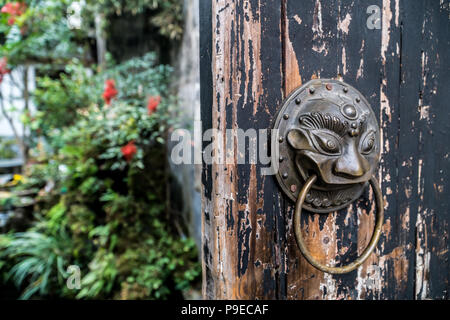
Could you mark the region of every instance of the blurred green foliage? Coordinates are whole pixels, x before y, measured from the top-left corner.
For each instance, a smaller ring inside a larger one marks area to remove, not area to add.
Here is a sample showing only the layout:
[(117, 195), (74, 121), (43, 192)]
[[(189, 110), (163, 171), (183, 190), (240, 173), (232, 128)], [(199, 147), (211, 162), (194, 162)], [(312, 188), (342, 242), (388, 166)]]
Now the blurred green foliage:
[[(167, 135), (177, 124), (177, 102), (170, 90), (171, 67), (158, 64), (158, 57), (151, 53), (117, 64), (109, 59), (102, 71), (88, 58), (89, 31), (67, 27), (67, 7), (74, 1), (26, 1), (28, 9), (10, 26), (6, 14), (0, 14), (1, 53), (7, 57), (11, 68), (24, 63), (34, 63), (37, 69), (37, 88), (31, 93), (37, 112), (23, 115), (22, 120), (32, 133), (32, 162), (15, 190), (39, 190), (34, 208), (35, 224), (25, 232), (0, 234), (0, 281), (14, 283), (22, 292), (22, 299), (53, 297), (84, 299), (160, 299), (178, 297), (199, 280), (200, 268), (194, 240), (186, 237), (174, 223), (178, 218), (170, 209), (167, 188), (169, 178), (166, 149)], [(153, 13), (149, 18), (156, 21), (165, 15), (172, 15), (167, 24), (161, 22), (161, 33), (175, 39), (181, 35), (181, 1), (102, 1), (86, 1), (84, 17), (100, 12), (106, 15), (149, 10)], [(79, 266), (81, 273), (81, 289), (70, 289), (65, 283), (70, 278), (69, 266)], [(102, 96), (105, 89), (105, 80), (113, 79), (117, 93), (110, 104), (106, 104)], [(147, 103), (148, 97), (161, 97), (155, 112), (148, 112)], [(131, 144), (136, 148), (129, 157), (125, 156), (124, 146)]]
[(13, 159), (19, 157), (17, 148), (15, 148), (17, 142), (13, 139), (2, 137), (0, 137), (0, 159)]
[[(92, 56), (91, 47), (95, 32), (95, 22), (96, 16), (101, 15), (103, 23), (102, 27), (105, 28), (110, 16), (128, 13), (133, 15), (144, 14), (148, 17), (150, 24), (157, 28), (160, 34), (170, 40), (180, 40), (183, 32), (183, 0), (86, 0), (82, 1), (66, 0), (28, 0), (20, 2), (27, 4), (27, 9), (24, 14), (17, 17), (13, 25), (8, 24), (9, 15), (4, 13), (0, 14), (0, 38), (3, 38), (0, 53), (9, 57), (11, 63), (15, 65), (26, 63), (34, 63), (58, 65), (64, 65), (72, 58), (78, 58), (85, 63), (92, 62), (96, 60)], [(68, 19), (71, 14), (71, 7), (72, 3), (83, 3), (80, 14), (81, 22), (79, 28), (71, 28)], [(0, 0), (0, 6), (10, 3), (15, 1)]]
[(183, 0), (97, 0), (87, 0), (87, 5), (88, 3), (86, 14), (100, 12), (106, 16), (113, 14), (120, 15), (127, 13), (134, 15), (140, 14), (150, 10), (152, 14), (149, 18), (153, 25), (159, 28), (160, 34), (174, 40), (180, 40), (183, 32)]

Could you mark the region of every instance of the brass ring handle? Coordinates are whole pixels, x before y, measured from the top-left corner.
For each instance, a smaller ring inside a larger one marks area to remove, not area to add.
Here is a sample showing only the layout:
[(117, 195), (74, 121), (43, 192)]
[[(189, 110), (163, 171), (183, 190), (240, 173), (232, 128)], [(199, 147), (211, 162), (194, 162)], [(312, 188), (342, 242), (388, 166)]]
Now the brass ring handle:
[(296, 240), (300, 250), (309, 263), (319, 270), (332, 274), (341, 274), (350, 272), (358, 268), (368, 258), (375, 248), (380, 237), (384, 216), (384, 205), (381, 192), (376, 178), (372, 176), (372, 177), (369, 181), (373, 189), (376, 199), (377, 215), (375, 227), (373, 234), (368, 246), (361, 255), (354, 261), (347, 265), (340, 267), (330, 267), (322, 264), (315, 260), (307, 249), (302, 236), (301, 225), (301, 215), (303, 203), (310, 189), (317, 179), (317, 175), (312, 175), (307, 181), (300, 192), (296, 202), (294, 218), (295, 232)]

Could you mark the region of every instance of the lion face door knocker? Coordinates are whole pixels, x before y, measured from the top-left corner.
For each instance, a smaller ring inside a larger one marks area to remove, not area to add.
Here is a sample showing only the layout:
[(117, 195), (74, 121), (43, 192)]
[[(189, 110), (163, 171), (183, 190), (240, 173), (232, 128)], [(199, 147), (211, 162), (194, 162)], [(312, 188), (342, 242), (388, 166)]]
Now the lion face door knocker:
[[(318, 269), (328, 273), (338, 274), (350, 272), (355, 269), (365, 261), (374, 249), (380, 236), (384, 213), (381, 192), (377, 181), (373, 176), (379, 162), (380, 152), (380, 130), (374, 114), (369, 104), (359, 91), (342, 81), (327, 79), (315, 79), (296, 89), (285, 101), (280, 110), (274, 126), (277, 133), (272, 136), (272, 146), (277, 146), (272, 153), (272, 161), (277, 163), (279, 168), (276, 177), (284, 193), (296, 203), (294, 219), (294, 227), (297, 244), (307, 260)], [(307, 249), (302, 237), (300, 219), (302, 208), (315, 213), (329, 213), (346, 207), (359, 198), (368, 183), (372, 186), (376, 198), (377, 210), (377, 218), (374, 232), (368, 246), (359, 258), (348, 265), (341, 267), (331, 267), (320, 264), (311, 255)]]

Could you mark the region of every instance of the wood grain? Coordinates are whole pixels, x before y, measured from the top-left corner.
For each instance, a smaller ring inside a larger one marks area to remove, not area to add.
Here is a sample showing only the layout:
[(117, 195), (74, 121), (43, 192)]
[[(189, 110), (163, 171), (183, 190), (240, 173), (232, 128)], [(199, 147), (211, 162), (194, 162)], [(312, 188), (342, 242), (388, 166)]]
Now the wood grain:
[[(204, 297), (213, 299), (449, 299), (449, 200), (448, 196), (449, 148), (447, 140), (450, 130), (449, 115), (450, 57), (450, 6), (442, 1), (373, 0), (369, 1), (335, 0), (230, 1), (215, 0), (208, 4), (202, 4), (202, 74), (202, 117), (204, 130), (215, 127), (226, 141), (226, 128), (266, 129), (272, 126), (276, 112), (285, 97), (302, 83), (314, 78), (338, 78), (356, 87), (367, 98), (379, 120), (382, 133), (382, 157), (378, 173), (385, 204), (385, 220), (382, 237), (374, 253), (358, 270), (345, 275), (329, 275), (314, 269), (301, 255), (295, 242), (292, 225), (293, 204), (282, 195), (273, 177), (260, 175), (261, 164), (203, 165), (203, 219)], [(322, 262), (339, 265), (354, 260), (367, 244), (373, 231), (375, 210), (372, 190), (366, 190), (361, 198), (349, 208), (327, 215), (305, 213), (302, 223), (306, 241), (311, 252)], [(368, 5), (378, 5), (381, 10), (381, 29), (367, 29)]]
[[(277, 233), (284, 226), (280, 206), (281, 195), (272, 196), (276, 188), (274, 179), (265, 179), (260, 173), (260, 164), (247, 164), (237, 165), (237, 152), (234, 152), (232, 164), (214, 164), (210, 166), (212, 183), (203, 198), (204, 222), (204, 240), (205, 268), (204, 295), (208, 298), (244, 299), (263, 298), (276, 298), (280, 281), (284, 274), (283, 263), (279, 257), (283, 255), (277, 242)], [(211, 6), (213, 31), (212, 38), (212, 128), (219, 130), (218, 149), (223, 151), (228, 142), (235, 144), (235, 140), (227, 141), (226, 129), (268, 129), (282, 98), (280, 7), (278, 1), (213, 1)]]

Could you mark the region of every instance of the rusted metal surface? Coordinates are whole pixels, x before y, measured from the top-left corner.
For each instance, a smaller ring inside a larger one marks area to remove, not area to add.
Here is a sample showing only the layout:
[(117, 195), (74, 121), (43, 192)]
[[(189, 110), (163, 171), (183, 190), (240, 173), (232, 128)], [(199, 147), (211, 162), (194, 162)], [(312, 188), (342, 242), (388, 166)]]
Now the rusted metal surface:
[[(378, 177), (384, 197), (385, 215), (381, 238), (375, 252), (358, 270), (345, 275), (330, 275), (317, 270), (304, 259), (297, 248), (293, 230), (293, 203), (281, 193), (273, 176), (260, 176), (260, 164), (203, 165), (203, 214), (204, 298), (291, 299), (449, 299), (449, 200), (448, 195), (449, 149), (447, 141), (450, 130), (448, 102), (450, 98), (449, 63), (449, 8), (445, 1), (376, 0), (371, 1), (331, 0), (233, 1), (215, 0), (208, 4), (202, 2), (202, 28), (209, 32), (202, 32), (202, 117), (204, 129), (215, 128), (224, 136), (226, 128), (267, 129), (273, 125), (278, 106), (296, 88), (311, 79), (320, 78), (340, 79), (358, 88), (372, 106), (380, 124), (380, 147), (381, 155)], [(345, 264), (355, 259), (368, 244), (374, 227), (376, 210), (372, 191), (366, 189), (361, 198), (349, 207), (329, 215), (313, 214), (304, 215), (302, 224), (304, 239), (312, 255), (322, 263)], [(366, 9), (372, 4), (380, 8), (381, 28), (368, 29)]]
[[(300, 191), (310, 174), (315, 173), (318, 178), (306, 198), (303, 208), (311, 212), (327, 213), (347, 207), (359, 197), (378, 166), (379, 158), (379, 127), (373, 111), (367, 101), (358, 90), (343, 82), (331, 79), (316, 79), (308, 82), (293, 91), (285, 101), (279, 110), (274, 127), (277, 133), (272, 135), (272, 151), (271, 158), (273, 163), (277, 163), (279, 167), (276, 177), (283, 193), (295, 203)], [(290, 190), (295, 186), (295, 191)]]
[(381, 230), (384, 219), (384, 203), (377, 179), (373, 177), (370, 180), (370, 184), (373, 189), (377, 206), (376, 219), (375, 227), (372, 233), (372, 236), (368, 245), (357, 259), (349, 263), (349, 264), (337, 267), (325, 265), (315, 259), (315, 258), (310, 252), (303, 239), (301, 223), (301, 218), (302, 208), (308, 193), (317, 179), (317, 175), (313, 174), (305, 183), (298, 197), (296, 204), (294, 218), (294, 227), (296, 239), (299, 248), (302, 253), (303, 257), (307, 259), (309, 263), (317, 269), (328, 274), (344, 274), (355, 270), (367, 260), (377, 245), (381, 234)]

